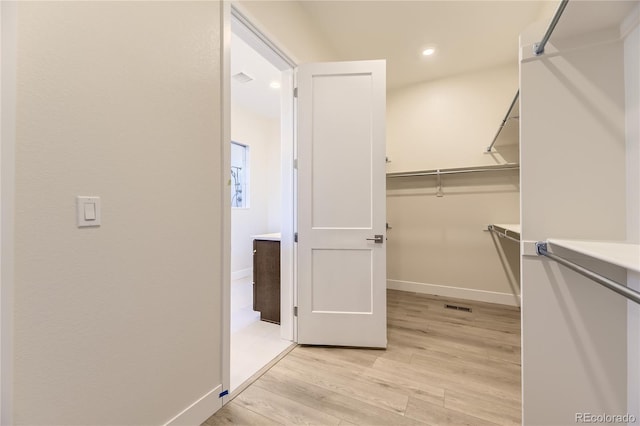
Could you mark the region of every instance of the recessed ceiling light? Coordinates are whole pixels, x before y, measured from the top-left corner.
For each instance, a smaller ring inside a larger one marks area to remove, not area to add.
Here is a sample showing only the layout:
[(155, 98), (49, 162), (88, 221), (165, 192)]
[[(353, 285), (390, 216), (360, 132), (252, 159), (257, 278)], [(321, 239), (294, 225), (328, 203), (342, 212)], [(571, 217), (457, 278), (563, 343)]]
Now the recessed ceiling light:
[(435, 48), (428, 48), (424, 50), (423, 49), (422, 54), (424, 56), (429, 56), (434, 54), (435, 52)]
[(279, 89), (281, 87), (281, 83), (277, 81), (273, 81), (270, 83), (270, 87), (274, 89)]

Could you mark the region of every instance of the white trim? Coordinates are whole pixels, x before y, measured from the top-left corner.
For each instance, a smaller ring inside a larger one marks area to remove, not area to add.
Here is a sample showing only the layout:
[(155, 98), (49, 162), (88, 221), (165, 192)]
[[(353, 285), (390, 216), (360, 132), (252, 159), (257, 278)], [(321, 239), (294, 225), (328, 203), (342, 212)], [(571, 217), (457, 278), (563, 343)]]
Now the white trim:
[(248, 12), (244, 6), (238, 2), (233, 1), (231, 5), (231, 19), (232, 31), (242, 39), (279, 70), (284, 71), (295, 68), (298, 61), (287, 52), (281, 48), (281, 45), (275, 37), (258, 24), (258, 20)]
[[(221, 251), (221, 272), (220, 276), (221, 282), (221, 329), (222, 344), (220, 349), (221, 353), (221, 368), (222, 384), (226, 389), (230, 388), (231, 305), (231, 196), (230, 187), (226, 182), (230, 182), (231, 138), (231, 112), (230, 101), (231, 95), (230, 91), (231, 83), (230, 70), (231, 28), (230, 20), (231, 10), (229, 1), (222, 1), (220, 11), (220, 27), (221, 31), (220, 44), (220, 65), (221, 69), (220, 82), (221, 105), (220, 114), (221, 126), (220, 141), (220, 168), (222, 189), (221, 194), (221, 208), (222, 212), (221, 231), (222, 238)], [(229, 398), (225, 396), (221, 400), (221, 404), (226, 404)]]
[(181, 412), (165, 424), (165, 426), (199, 426), (203, 423), (214, 413), (222, 407), (222, 399), (218, 396), (221, 393), (222, 385), (218, 385), (216, 388), (212, 389)]
[(253, 268), (251, 266), (250, 268), (246, 268), (241, 270), (235, 271), (231, 273), (231, 281), (238, 280), (245, 277), (252, 276), (253, 272)]
[[(4, 311), (2, 307), (3, 298), (0, 290), (0, 349), (2, 346), (2, 325), (3, 321), (2, 314)], [(2, 55), (0, 55), (0, 100), (2, 97)], [(2, 391), (4, 387), (4, 383), (2, 381), (2, 363), (0, 360), (0, 395), (5, 395)], [(3, 38), (2, 35), (2, 7), (0, 4), (0, 45), (1, 47)], [(0, 197), (0, 237), (2, 234), (3, 227), (2, 224), (2, 202)], [(2, 168), (0, 164), (0, 187), (1, 188), (3, 180), (2, 173)], [(2, 263), (0, 260), (0, 283), (2, 283)], [(0, 163), (2, 158), (1, 151), (1, 142), (3, 138), (0, 136)], [(2, 404), (0, 401), (0, 419), (2, 419)], [(2, 134), (2, 119), (0, 118), (0, 135)], [(2, 244), (0, 244), (0, 259), (2, 259)], [(0, 117), (2, 116), (2, 102), (0, 102)], [(0, 47), (0, 52), (3, 50)]]
[(483, 302), (493, 303), (511, 306), (521, 306), (521, 296), (512, 294), (473, 289), (440, 285), (387, 279), (387, 288), (397, 290), (447, 297)]
[(282, 339), (294, 341), (294, 319), (293, 315), (294, 297), (294, 285), (295, 279), (294, 270), (295, 266), (294, 253), (295, 212), (294, 161), (294, 113), (295, 113), (293, 92), (294, 88), (293, 69), (282, 71), (281, 112), (281, 240), (281, 324), (280, 331)]

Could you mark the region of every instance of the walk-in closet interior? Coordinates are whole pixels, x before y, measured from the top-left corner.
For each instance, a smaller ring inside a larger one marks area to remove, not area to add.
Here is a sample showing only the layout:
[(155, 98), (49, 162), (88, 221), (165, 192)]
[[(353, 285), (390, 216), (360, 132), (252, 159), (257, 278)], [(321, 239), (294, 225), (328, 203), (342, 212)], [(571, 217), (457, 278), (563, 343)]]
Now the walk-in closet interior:
[[(469, 71), (446, 74), (387, 87), (387, 283), (389, 289), (439, 296), (459, 309), (474, 301), (514, 307), (522, 311), (522, 400), (524, 424), (572, 424), (580, 413), (601, 413), (639, 416), (638, 315), (636, 288), (640, 256), (638, 252), (638, 1), (602, 2), (529, 2), (532, 9), (512, 37), (513, 49), (519, 57)], [(341, 6), (308, 1), (303, 7), (327, 38), (347, 37), (339, 24), (330, 27), (330, 18), (340, 21), (359, 14), (375, 20), (386, 2), (348, 2)], [(268, 21), (265, 10), (250, 2), (245, 9)], [(492, 43), (468, 42), (476, 50), (491, 53)], [(584, 268), (593, 270), (589, 279), (574, 270)], [(410, 10), (410, 4), (398, 1), (396, 8)], [(367, 59), (364, 53), (341, 59)], [(389, 73), (394, 74), (394, 62), (388, 61)], [(443, 4), (430, 2), (435, 9)], [(459, 19), (467, 19), (460, 9)]]
[[(638, 276), (640, 268), (639, 230), (639, 71), (638, 2), (571, 2), (561, 1), (552, 19), (529, 27), (520, 36), (519, 90), (509, 104), (501, 92), (508, 110), (482, 161), (466, 159), (469, 164), (485, 164), (488, 159), (502, 165), (519, 164), (520, 174), (504, 170), (493, 173), (489, 167), (466, 171), (462, 156), (446, 158), (436, 144), (471, 139), (462, 126), (441, 120), (442, 104), (428, 110), (430, 83), (422, 96), (411, 90), (389, 98), (389, 142), (392, 161), (389, 175), (390, 266), (389, 287), (453, 295), (452, 282), (466, 288), (458, 291), (461, 298), (492, 297), (494, 302), (522, 304), (523, 424), (569, 424), (585, 420), (592, 413), (599, 413), (605, 421), (633, 422), (639, 415), (640, 398)], [(460, 121), (482, 108), (471, 99), (461, 99), (455, 106)], [(427, 105), (411, 118), (411, 109), (398, 106), (403, 98)], [(416, 169), (418, 159), (427, 158), (429, 171), (404, 173), (399, 170)], [(491, 235), (476, 232), (486, 223)], [(435, 131), (450, 134), (453, 141), (445, 139)], [(447, 174), (467, 172), (454, 178)]]
[[(516, 306), (520, 306), (519, 259), (518, 244), (503, 237), (504, 233), (491, 232), (493, 224), (519, 224), (519, 148), (518, 117), (514, 115), (504, 118), (518, 87), (516, 66), (508, 66), (471, 75), (450, 77), (391, 93), (388, 99), (388, 132), (387, 201), (389, 229), (388, 280), (389, 288)], [(486, 99), (500, 98), (502, 107), (486, 108)], [(469, 124), (462, 126), (455, 123), (463, 118)], [(447, 97), (443, 103), (439, 96)]]

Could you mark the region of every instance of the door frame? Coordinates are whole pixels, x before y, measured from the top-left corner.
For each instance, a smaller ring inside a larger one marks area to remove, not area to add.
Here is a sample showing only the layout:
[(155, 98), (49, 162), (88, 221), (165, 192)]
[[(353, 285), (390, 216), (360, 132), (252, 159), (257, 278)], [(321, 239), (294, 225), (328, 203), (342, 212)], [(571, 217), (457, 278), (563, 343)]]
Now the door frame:
[[(255, 24), (256, 20), (251, 18), (241, 4), (226, 1), (222, 18), (223, 37), (222, 42), (223, 74), (221, 91), (223, 99), (222, 106), (223, 127), (222, 132), (222, 163), (223, 183), (229, 182), (231, 127), (230, 87), (231, 83), (230, 68), (231, 36), (232, 32), (241, 38), (282, 72), (281, 99), (281, 192), (282, 196), (281, 207), (282, 222), (281, 227), (281, 338), (295, 342), (297, 338), (297, 331), (293, 313), (295, 298), (295, 248), (294, 239), (296, 211), (295, 192), (295, 143), (294, 70), (297, 65), (292, 58), (274, 43), (269, 35)], [(224, 183), (222, 204), (223, 210), (223, 234), (222, 309), (222, 371), (223, 389), (230, 389), (230, 324), (231, 264), (230, 260), (231, 246), (231, 207), (229, 186)], [(224, 396), (222, 404), (228, 403), (228, 397)]]

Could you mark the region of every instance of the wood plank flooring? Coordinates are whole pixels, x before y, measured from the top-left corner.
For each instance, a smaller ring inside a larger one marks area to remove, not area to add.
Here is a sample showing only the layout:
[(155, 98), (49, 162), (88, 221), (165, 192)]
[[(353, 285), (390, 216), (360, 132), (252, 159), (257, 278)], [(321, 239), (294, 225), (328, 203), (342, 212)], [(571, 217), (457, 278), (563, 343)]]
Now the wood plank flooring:
[[(521, 425), (520, 362), (520, 313), (518, 309), (492, 304), (457, 300), (398, 291), (388, 290), (388, 348), (384, 350), (298, 346), (230, 402), (206, 421), (205, 426), (230, 425), (278, 425), (301, 424), (328, 425)], [(444, 309), (445, 302), (472, 307), (472, 312)]]

